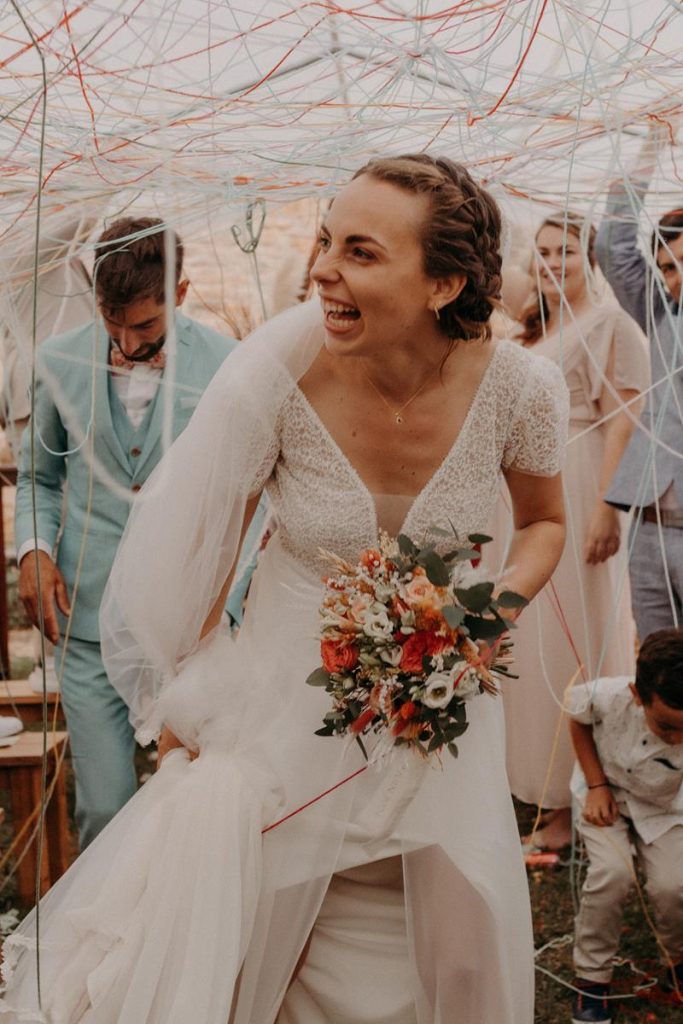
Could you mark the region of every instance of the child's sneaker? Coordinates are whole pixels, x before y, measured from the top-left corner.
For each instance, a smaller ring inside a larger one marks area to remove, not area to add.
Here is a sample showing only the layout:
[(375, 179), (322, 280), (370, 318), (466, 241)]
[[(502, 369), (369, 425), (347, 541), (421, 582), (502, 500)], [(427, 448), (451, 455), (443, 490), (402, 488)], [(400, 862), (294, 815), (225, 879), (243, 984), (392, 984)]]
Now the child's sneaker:
[(611, 1013), (609, 1007), (609, 1001), (606, 997), (610, 995), (610, 984), (593, 982), (579, 978), (574, 981), (575, 988), (581, 990), (575, 993), (572, 1010), (572, 1024), (611, 1024)]

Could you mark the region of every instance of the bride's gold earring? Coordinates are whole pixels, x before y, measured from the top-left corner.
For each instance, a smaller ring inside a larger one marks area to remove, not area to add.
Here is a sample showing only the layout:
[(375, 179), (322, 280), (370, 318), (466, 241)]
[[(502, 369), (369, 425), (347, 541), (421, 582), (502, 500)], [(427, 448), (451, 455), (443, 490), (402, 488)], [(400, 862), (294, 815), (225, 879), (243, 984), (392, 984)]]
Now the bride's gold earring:
[(436, 307), (433, 307), (433, 311), (436, 318), (437, 322), (440, 322), (440, 311), (438, 306), (434, 306)]

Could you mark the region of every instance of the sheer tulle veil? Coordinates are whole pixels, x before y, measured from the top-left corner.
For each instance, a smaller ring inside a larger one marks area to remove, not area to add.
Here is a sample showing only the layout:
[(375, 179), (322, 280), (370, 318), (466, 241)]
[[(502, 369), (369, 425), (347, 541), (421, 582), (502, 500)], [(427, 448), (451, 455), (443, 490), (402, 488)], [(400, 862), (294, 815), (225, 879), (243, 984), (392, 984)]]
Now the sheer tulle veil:
[(285, 400), (312, 362), (323, 342), (322, 316), (318, 302), (309, 302), (287, 311), (254, 330), (226, 360), (202, 398), (186, 431), (176, 440), (139, 495), (123, 536), (101, 607), (100, 618), (103, 657), (110, 680), (128, 706), (138, 740), (144, 744), (157, 737), (163, 722), (161, 697), (167, 684), (174, 678), (182, 661), (195, 651), (203, 624), (237, 557), (245, 507), (261, 465), (273, 443), (277, 420)]

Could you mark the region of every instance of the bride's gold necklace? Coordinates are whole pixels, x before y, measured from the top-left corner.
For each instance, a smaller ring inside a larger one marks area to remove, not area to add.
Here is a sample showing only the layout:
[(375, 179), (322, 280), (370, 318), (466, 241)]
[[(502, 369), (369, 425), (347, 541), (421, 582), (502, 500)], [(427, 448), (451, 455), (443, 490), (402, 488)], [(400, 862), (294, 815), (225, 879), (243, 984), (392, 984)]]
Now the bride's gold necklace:
[(418, 396), (422, 392), (426, 385), (436, 374), (439, 368), (436, 368), (432, 373), (428, 375), (419, 387), (401, 407), (397, 409), (390, 403), (371, 378), (367, 373), (364, 374), (374, 390), (390, 411), (391, 412), (395, 422), (398, 426), (402, 425), (404, 421), (403, 413), (408, 407)]

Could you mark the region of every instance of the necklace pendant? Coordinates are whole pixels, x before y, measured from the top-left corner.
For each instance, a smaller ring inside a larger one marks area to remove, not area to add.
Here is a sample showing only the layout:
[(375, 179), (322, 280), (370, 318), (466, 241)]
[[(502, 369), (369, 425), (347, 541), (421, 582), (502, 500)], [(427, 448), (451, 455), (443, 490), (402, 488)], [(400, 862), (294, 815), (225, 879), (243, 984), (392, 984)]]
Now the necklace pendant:
[(400, 413), (396, 413), (395, 416), (395, 421), (397, 425), (401, 425), (403, 422), (403, 418)]

